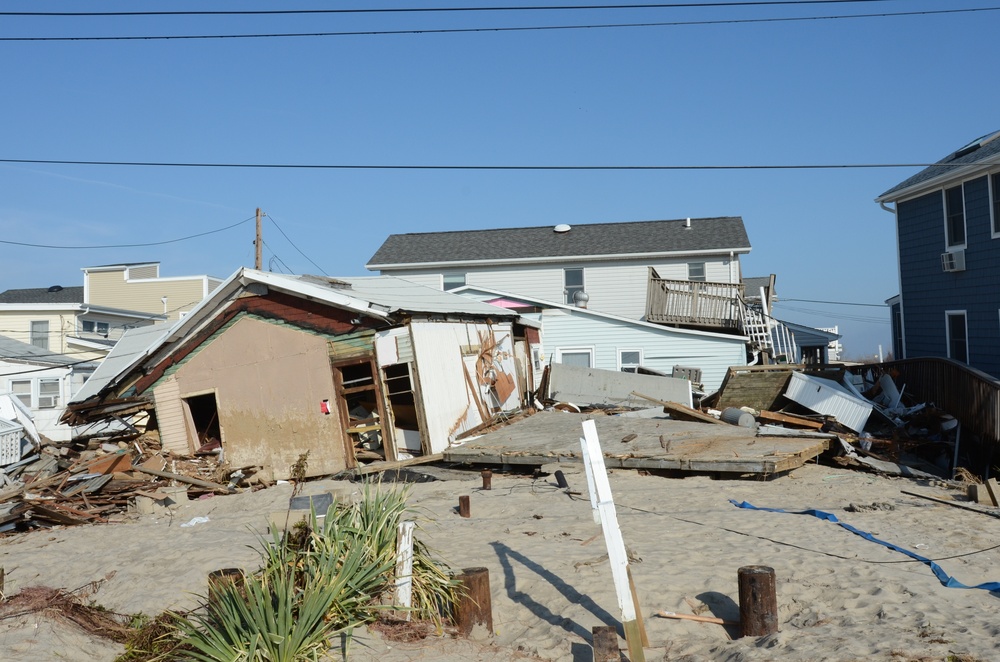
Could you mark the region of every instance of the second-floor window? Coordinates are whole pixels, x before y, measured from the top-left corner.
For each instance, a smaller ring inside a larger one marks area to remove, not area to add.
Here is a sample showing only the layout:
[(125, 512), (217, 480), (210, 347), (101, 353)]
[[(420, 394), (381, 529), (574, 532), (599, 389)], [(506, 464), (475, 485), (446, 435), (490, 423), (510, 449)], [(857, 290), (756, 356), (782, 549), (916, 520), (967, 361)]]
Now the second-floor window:
[(564, 270), (564, 283), (565, 303), (572, 305), (576, 303), (574, 298), (577, 293), (585, 291), (584, 282), (584, 272), (583, 268), (568, 268)]
[(49, 348), (49, 321), (30, 321), (30, 344), (48, 350)]
[(707, 280), (706, 275), (706, 263), (702, 262), (694, 262), (692, 263), (688, 263), (688, 281), (699, 281), (703, 282)]
[(945, 214), (947, 247), (965, 246), (966, 238), (963, 186), (959, 185), (945, 190)]
[(443, 290), (448, 291), (453, 290), (459, 287), (466, 285), (466, 273), (445, 273), (443, 276)]
[(81, 323), (81, 331), (87, 333), (94, 333), (107, 336), (109, 332), (109, 322), (98, 322), (87, 320), (83, 320)]

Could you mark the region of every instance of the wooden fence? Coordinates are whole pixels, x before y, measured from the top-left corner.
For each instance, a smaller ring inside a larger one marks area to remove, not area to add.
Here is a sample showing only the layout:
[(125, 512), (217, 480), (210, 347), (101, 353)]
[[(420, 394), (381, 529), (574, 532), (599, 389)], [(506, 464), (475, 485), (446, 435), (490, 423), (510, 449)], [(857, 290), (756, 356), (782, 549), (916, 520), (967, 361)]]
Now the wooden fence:
[(963, 436), (968, 432), (978, 436), (984, 445), (995, 446), (1000, 445), (1000, 382), (987, 374), (950, 359), (929, 357), (894, 361), (881, 364), (882, 369), (894, 375), (897, 386), (905, 388), (906, 393), (919, 402), (933, 402), (936, 406), (955, 417), (961, 423)]

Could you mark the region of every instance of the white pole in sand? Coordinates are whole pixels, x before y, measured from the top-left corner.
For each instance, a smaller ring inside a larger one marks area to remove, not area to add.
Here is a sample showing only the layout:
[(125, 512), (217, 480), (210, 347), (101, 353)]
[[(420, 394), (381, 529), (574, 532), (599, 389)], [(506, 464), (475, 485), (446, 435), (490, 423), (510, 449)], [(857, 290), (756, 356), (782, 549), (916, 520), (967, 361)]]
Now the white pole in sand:
[(591, 499), (594, 504), (595, 497), (607, 548), (619, 606), (622, 612), (622, 621), (629, 652), (629, 658), (634, 662), (645, 662), (643, 648), (644, 630), (629, 572), (627, 553), (619, 525), (609, 481), (594, 420), (583, 421), (584, 438), (582, 440), (585, 462), (590, 468), (588, 475), (588, 485), (591, 490)]
[(397, 540), (394, 605), (405, 609), (405, 620), (409, 621), (412, 617), (409, 609), (412, 605), (412, 575), (413, 553), (413, 540), (415, 523), (411, 521), (399, 522), (397, 534)]
[(592, 465), (588, 451), (587, 439), (581, 436), (580, 440), (588, 487), (594, 521), (597, 525), (601, 523), (601, 518), (598, 506), (597, 493), (594, 478), (594, 469)]

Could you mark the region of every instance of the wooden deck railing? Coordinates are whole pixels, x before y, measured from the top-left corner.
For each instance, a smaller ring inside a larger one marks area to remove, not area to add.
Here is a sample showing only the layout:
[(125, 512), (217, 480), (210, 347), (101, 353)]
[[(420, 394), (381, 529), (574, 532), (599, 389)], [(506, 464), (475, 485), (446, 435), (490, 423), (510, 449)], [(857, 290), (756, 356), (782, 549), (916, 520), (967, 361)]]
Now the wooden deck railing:
[(651, 274), (648, 282), (646, 319), (650, 322), (665, 324), (678, 324), (734, 330), (740, 329), (739, 307), (744, 288), (743, 283), (724, 283), (696, 281), (671, 280), (659, 278)]
[(983, 372), (949, 359), (928, 357), (894, 361), (881, 364), (882, 369), (896, 373), (895, 383), (918, 401), (931, 403), (955, 417), (962, 424), (963, 436), (967, 432), (977, 435), (985, 445), (1000, 445), (1000, 381)]

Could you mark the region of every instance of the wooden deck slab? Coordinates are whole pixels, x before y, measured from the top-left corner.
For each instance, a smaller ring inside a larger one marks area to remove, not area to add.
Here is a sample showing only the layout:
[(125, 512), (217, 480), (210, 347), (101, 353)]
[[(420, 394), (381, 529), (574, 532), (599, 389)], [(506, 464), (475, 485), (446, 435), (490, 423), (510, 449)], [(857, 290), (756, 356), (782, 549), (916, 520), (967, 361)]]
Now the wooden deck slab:
[(580, 462), (581, 421), (592, 418), (596, 424), (607, 466), (613, 468), (670, 469), (683, 471), (773, 474), (795, 469), (827, 449), (828, 440), (779, 437), (757, 437), (755, 431), (747, 428), (661, 419), (650, 419), (557, 412), (540, 412), (506, 427), (466, 441), (463, 445), (447, 449), (443, 452), (444, 461), (475, 464), (517, 464), (538, 465), (556, 462)]

